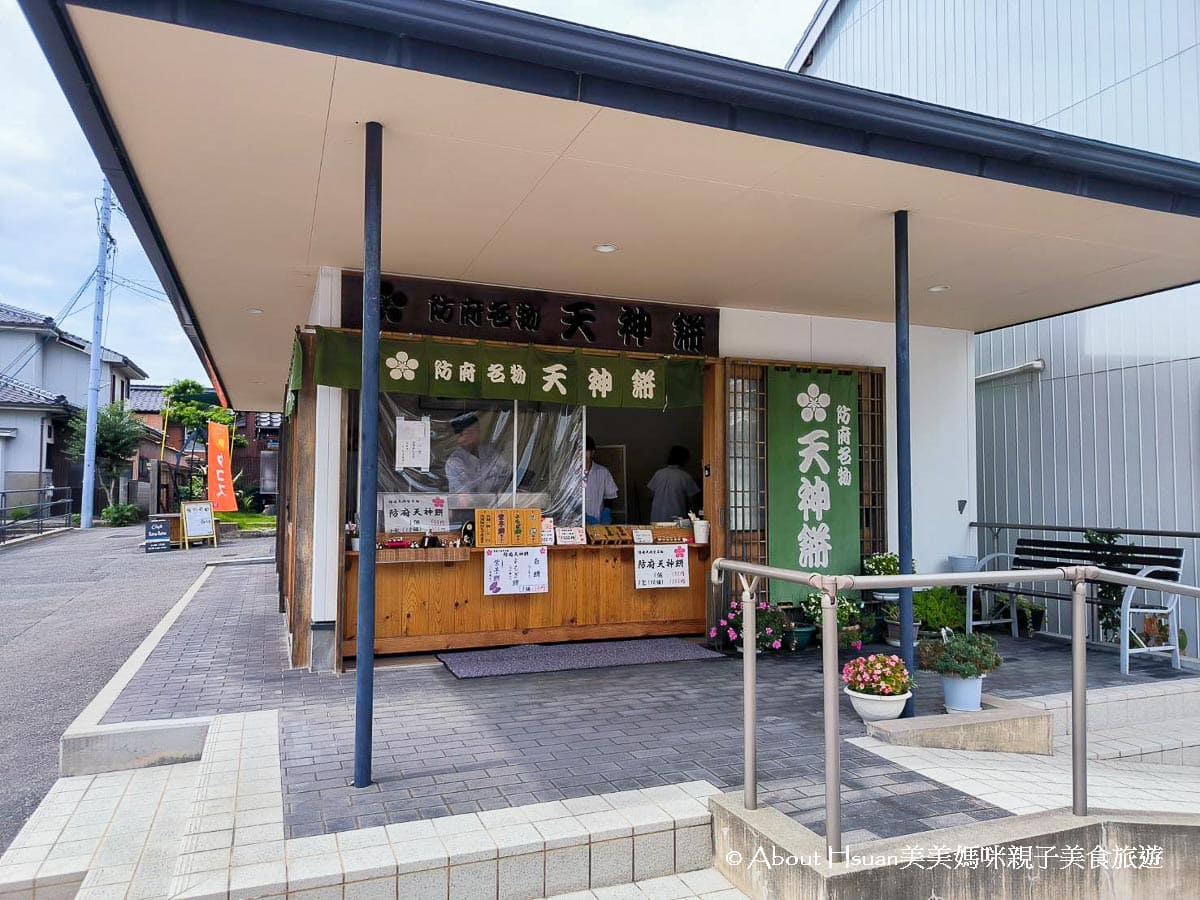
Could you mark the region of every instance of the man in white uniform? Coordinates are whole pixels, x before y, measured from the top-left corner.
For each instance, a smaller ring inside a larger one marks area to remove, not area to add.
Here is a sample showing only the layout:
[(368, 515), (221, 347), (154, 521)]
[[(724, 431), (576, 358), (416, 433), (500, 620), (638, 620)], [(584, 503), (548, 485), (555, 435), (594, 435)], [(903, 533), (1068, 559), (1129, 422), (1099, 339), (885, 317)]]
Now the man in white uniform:
[(619, 495), (618, 489), (610, 471), (604, 466), (593, 461), (596, 444), (592, 437), (588, 435), (585, 446), (586, 451), (585, 484), (585, 524), (610, 524), (612, 520), (611, 507), (613, 502)]
[(478, 418), (475, 413), (467, 413), (452, 419), (451, 425), (457, 437), (458, 446), (447, 458), (445, 469), (449, 492), (453, 494), (465, 493), (476, 494), (503, 493), (511, 490), (512, 469), (510, 460), (489, 445), (481, 443), (481, 432)]

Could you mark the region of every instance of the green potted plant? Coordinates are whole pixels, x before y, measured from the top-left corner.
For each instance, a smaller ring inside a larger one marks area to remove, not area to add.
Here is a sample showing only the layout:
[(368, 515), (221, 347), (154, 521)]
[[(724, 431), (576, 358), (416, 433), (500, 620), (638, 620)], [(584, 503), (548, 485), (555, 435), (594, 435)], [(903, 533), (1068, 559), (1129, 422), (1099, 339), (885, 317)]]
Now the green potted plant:
[(965, 627), (965, 601), (950, 587), (938, 586), (914, 592), (914, 618), (919, 629), (922, 625), (927, 631), (925, 636), (936, 636), (942, 629), (961, 630)]
[[(837, 596), (837, 617), (839, 637), (839, 648), (845, 650), (849, 649), (860, 650), (862, 646), (862, 631), (861, 627), (862, 601), (840, 593)], [(819, 592), (811, 592), (798, 603), (804, 619), (812, 624), (816, 632), (820, 632), (822, 620), (822, 601), (823, 595)]]
[(920, 668), (933, 671), (941, 675), (946, 709), (951, 712), (964, 712), (979, 711), (981, 707), (982, 679), (1001, 665), (1002, 659), (998, 652), (995, 639), (981, 632), (966, 634), (952, 633), (947, 628), (942, 637), (922, 640), (918, 646), (918, 660)]
[(841, 678), (845, 686), (844, 691), (850, 699), (855, 710), (864, 721), (894, 719), (900, 716), (907, 700), (911, 697), (912, 680), (904, 663), (897, 655), (871, 654), (848, 661), (842, 669)]
[(811, 641), (816, 630), (815, 626), (807, 621), (803, 608), (797, 603), (781, 603), (778, 607), (785, 617), (787, 621), (785, 632), (787, 636), (785, 640), (785, 649), (792, 651), (803, 650)]
[[(784, 633), (787, 625), (787, 619), (779, 608), (765, 601), (756, 601), (755, 620), (756, 639), (754, 643), (756, 654), (766, 650), (783, 650)], [(726, 614), (719, 619), (718, 625), (710, 629), (710, 639), (719, 640), (728, 645), (736, 646), (738, 652), (745, 652), (744, 614), (742, 602), (737, 599), (732, 599)]]
[[(896, 647), (901, 646), (901, 629), (899, 603), (885, 603), (881, 608), (886, 630), (885, 640), (888, 645)], [(923, 623), (916, 613), (916, 604), (914, 595), (914, 633), (920, 630)]]
[(1044, 604), (1039, 600), (1027, 598), (1019, 594), (1016, 599), (1019, 630), (1021, 634), (1028, 636), (1041, 630), (1044, 624), (1045, 610)]

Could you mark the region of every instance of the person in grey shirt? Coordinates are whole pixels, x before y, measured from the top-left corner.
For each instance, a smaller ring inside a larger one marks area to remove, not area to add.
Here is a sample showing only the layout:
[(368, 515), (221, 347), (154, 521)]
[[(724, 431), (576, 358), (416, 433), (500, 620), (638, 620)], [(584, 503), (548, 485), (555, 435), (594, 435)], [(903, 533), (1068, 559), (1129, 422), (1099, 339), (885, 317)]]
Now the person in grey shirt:
[(649, 481), (648, 488), (652, 493), (651, 516), (652, 522), (668, 521), (687, 516), (693, 499), (702, 492), (700, 487), (689, 473), (683, 467), (690, 461), (690, 453), (685, 447), (677, 445), (671, 448), (667, 461), (667, 465), (657, 471)]

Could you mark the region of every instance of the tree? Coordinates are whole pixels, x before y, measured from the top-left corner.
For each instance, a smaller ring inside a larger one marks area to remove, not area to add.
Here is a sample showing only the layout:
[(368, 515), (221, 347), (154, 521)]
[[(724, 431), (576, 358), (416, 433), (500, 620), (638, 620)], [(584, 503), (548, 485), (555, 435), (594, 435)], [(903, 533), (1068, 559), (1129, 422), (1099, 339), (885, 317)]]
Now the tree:
[(169, 421), (179, 424), (188, 432), (198, 429), (205, 429), (210, 421), (233, 426), (235, 413), (231, 410), (206, 401), (201, 397), (212, 392), (192, 379), (180, 379), (175, 381), (162, 391), (169, 405)]
[[(100, 408), (98, 412), (96, 439), (96, 468), (109, 506), (114, 505), (114, 496), (120, 476), (128, 468), (141, 440), (146, 434), (143, 424), (132, 415), (119, 401)], [(84, 461), (87, 424), (86, 413), (81, 411), (75, 414), (68, 424), (66, 455), (74, 461)]]

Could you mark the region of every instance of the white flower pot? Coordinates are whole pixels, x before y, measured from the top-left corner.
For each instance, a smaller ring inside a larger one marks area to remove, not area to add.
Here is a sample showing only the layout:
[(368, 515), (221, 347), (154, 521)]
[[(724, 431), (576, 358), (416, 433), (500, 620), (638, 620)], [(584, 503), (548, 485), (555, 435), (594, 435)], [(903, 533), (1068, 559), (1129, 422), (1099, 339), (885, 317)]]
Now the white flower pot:
[(352, 537), (350, 540), (350, 549), (355, 552), (358, 552), (360, 549), (360, 538), (356, 537)]
[(885, 696), (861, 693), (845, 687), (844, 692), (850, 697), (853, 707), (863, 721), (873, 721), (895, 719), (899, 717), (903, 711), (906, 702), (911, 696), (911, 692), (907, 692), (902, 695)]

